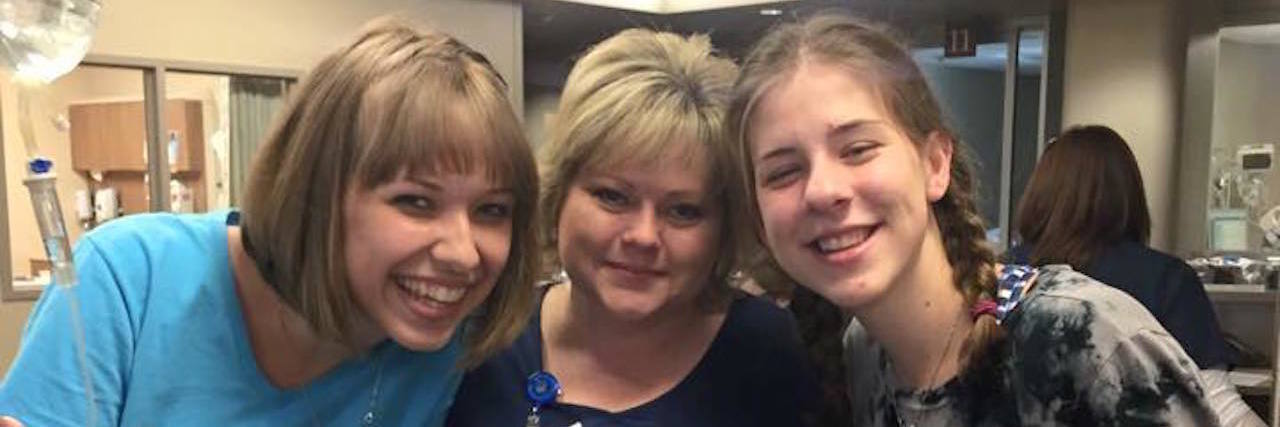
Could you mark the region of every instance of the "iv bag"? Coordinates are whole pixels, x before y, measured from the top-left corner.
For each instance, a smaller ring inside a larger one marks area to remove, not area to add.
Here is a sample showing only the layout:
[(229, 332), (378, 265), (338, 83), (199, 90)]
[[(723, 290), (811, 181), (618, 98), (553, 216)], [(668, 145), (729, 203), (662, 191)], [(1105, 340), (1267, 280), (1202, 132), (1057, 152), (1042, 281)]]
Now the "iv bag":
[(37, 83), (49, 83), (72, 70), (88, 51), (96, 24), (100, 5), (98, 0), (0, 0), (0, 64), (12, 71), (15, 80)]

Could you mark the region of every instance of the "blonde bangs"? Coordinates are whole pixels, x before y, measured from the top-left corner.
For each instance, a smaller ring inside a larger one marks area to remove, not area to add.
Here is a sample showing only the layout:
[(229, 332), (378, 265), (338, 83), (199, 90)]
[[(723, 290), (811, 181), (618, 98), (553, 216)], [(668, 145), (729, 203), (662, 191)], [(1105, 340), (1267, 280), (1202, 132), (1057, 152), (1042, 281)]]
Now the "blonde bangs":
[[(625, 165), (654, 164), (662, 162), (679, 161), (679, 166), (690, 167), (698, 166), (709, 159), (711, 148), (709, 144), (723, 133), (720, 129), (721, 116), (713, 111), (701, 110), (689, 105), (683, 105), (661, 100), (656, 100), (634, 111), (624, 111), (620, 108), (612, 108), (608, 111), (600, 111), (599, 115), (583, 114), (577, 116), (585, 119), (578, 127), (579, 132), (569, 149), (580, 160), (579, 169), (611, 170)], [(618, 102), (614, 105), (635, 105), (627, 102)], [(717, 165), (707, 165), (708, 169), (715, 169)]]
[[(489, 181), (511, 188), (524, 165), (517, 165), (517, 156), (530, 150), (507, 101), (496, 89), (475, 85), (471, 79), (429, 78), (411, 74), (402, 78), (390, 77), (374, 85), (366, 95), (355, 127), (359, 144), (355, 165), (361, 185), (367, 188), (388, 182), (403, 174), (470, 174), (483, 171)], [(408, 78), (420, 79), (417, 84), (408, 84)]]

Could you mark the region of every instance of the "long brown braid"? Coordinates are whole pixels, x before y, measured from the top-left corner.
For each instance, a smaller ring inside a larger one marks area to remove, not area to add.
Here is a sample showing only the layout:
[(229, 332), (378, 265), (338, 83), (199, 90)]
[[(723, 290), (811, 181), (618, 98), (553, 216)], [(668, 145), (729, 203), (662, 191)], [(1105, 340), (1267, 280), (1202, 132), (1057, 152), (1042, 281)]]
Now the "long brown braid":
[[(985, 226), (975, 204), (976, 185), (973, 175), (973, 169), (968, 150), (963, 149), (954, 151), (951, 164), (951, 182), (945, 195), (930, 206), (937, 222), (948, 259), (953, 268), (953, 281), (963, 293), (967, 306), (971, 307), (981, 299), (994, 299), (994, 291), (996, 286), (995, 255), (985, 240)], [(1003, 339), (1004, 332), (991, 314), (975, 318), (974, 327), (960, 349), (962, 357), (967, 361), (983, 360), (991, 343)], [(956, 148), (964, 148), (958, 143)]]

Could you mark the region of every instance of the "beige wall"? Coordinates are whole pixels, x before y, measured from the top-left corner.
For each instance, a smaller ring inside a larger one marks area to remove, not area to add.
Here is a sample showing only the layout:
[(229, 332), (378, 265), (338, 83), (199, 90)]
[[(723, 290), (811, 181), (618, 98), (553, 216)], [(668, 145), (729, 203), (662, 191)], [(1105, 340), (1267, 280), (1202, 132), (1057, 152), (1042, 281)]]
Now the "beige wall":
[(561, 88), (556, 87), (538, 86), (526, 86), (526, 92), (529, 98), (525, 104), (524, 117), (526, 135), (535, 148), (541, 146), (546, 139), (549, 122), (558, 108), (560, 93)]
[[(517, 2), (502, 0), (374, 0), (358, 1), (336, 0), (278, 0), (266, 2), (243, 0), (200, 1), (113, 0), (105, 2), (91, 54), (124, 56), (303, 70), (307, 69), (325, 53), (345, 41), (365, 22), (374, 17), (395, 13), (420, 23), (451, 33), (485, 54), (510, 84), (513, 101), (519, 111), (523, 91), (521, 9)], [(7, 87), (0, 87), (0, 107), (6, 132), (4, 152), (7, 211), (32, 209), (21, 184), (22, 151), (11, 147), (8, 132), (16, 102)], [(30, 309), (30, 302), (1, 302), (0, 307), (0, 372), (5, 371), (17, 347), (16, 337)], [(37, 241), (35, 231), (26, 226), (10, 228), (13, 240)], [(60, 196), (65, 199), (72, 197), (74, 188), (59, 188)], [(61, 185), (73, 185), (73, 180), (62, 180)], [(13, 259), (13, 252), (0, 256)], [(68, 159), (70, 154), (54, 153)]]
[(308, 68), (324, 54), (347, 40), (363, 23), (372, 18), (393, 13), (453, 34), (485, 54), (511, 85), (515, 100), (520, 98), (523, 81), (521, 69), (521, 11), (518, 4), (502, 0), (283, 0), (263, 1), (241, 0), (202, 1), (113, 0), (105, 3), (91, 53), (302, 69)]
[(1141, 168), (1152, 218), (1151, 246), (1166, 250), (1171, 249), (1173, 224), (1172, 207), (1177, 191), (1175, 168), (1177, 161), (1183, 71), (1187, 45), (1178, 6), (1180, 2), (1163, 0), (1073, 0), (1068, 3), (1063, 105), (1063, 127), (1076, 124), (1097, 123), (1110, 125), (1129, 142)]

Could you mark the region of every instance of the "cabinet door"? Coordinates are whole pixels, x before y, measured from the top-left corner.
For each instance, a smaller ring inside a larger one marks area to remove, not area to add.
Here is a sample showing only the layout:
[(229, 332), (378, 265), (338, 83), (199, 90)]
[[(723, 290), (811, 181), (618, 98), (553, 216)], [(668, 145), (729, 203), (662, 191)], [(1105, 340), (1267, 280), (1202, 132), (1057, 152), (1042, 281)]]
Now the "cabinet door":
[[(147, 168), (145, 108), (143, 102), (114, 102), (74, 105), (70, 107), (71, 133), (74, 169), (84, 171), (146, 172)], [(172, 160), (174, 166), (171, 171), (180, 173), (198, 172), (203, 169), (204, 149), (201, 102), (192, 100), (168, 100), (165, 105), (166, 113), (165, 133), (161, 135), (162, 149), (167, 150), (170, 134), (175, 134), (179, 142), (178, 158)]]
[(108, 149), (107, 157), (110, 170), (145, 172), (147, 168), (147, 160), (145, 150), (145, 112), (142, 102), (124, 102), (118, 103), (103, 104), (109, 107), (108, 122), (103, 126), (105, 145)]
[(80, 171), (103, 171), (107, 169), (108, 165), (105, 155), (106, 149), (103, 144), (103, 125), (106, 121), (106, 109), (100, 104), (69, 105), (70, 135), (72, 147), (72, 159), (73, 169)]

